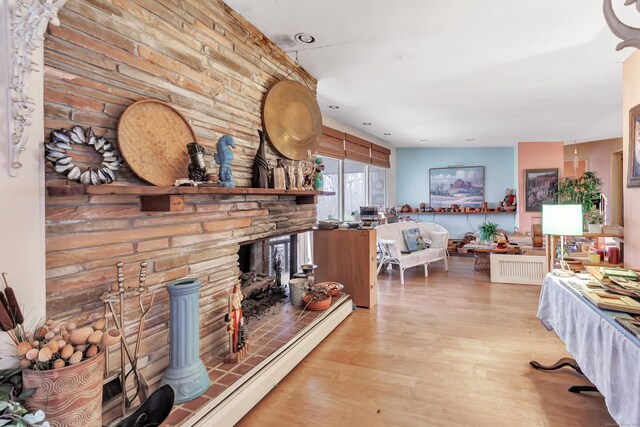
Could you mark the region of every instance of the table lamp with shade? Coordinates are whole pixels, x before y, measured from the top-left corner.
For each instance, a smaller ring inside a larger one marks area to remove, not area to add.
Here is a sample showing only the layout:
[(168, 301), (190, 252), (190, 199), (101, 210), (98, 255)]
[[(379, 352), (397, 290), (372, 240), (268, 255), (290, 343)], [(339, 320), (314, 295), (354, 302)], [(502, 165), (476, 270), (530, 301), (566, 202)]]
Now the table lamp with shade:
[(561, 270), (552, 270), (555, 275), (568, 275), (570, 270), (564, 260), (564, 236), (583, 236), (583, 218), (582, 205), (578, 204), (568, 204), (566, 205), (542, 205), (542, 233), (546, 235), (560, 236), (561, 240), (561, 255), (560, 260)]

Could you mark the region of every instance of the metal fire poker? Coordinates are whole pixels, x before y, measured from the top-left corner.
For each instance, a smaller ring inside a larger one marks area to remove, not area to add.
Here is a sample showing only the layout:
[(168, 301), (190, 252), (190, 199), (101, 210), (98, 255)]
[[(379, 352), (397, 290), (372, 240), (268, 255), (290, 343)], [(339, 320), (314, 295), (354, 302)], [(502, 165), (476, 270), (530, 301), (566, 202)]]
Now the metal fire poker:
[[(130, 407), (132, 402), (139, 396), (141, 401), (145, 401), (147, 397), (142, 385), (137, 365), (146, 316), (153, 304), (155, 294), (152, 294), (148, 304), (145, 309), (144, 298), (148, 293), (148, 289), (145, 285), (148, 262), (140, 262), (139, 287), (125, 287), (124, 280), (123, 263), (119, 261), (116, 265), (117, 269), (117, 288), (103, 294), (100, 298), (105, 305), (105, 312), (108, 310), (111, 314), (116, 327), (120, 331), (121, 335), (120, 364), (120, 378), (122, 390), (121, 412), (124, 417), (127, 408)], [(133, 353), (125, 339), (125, 296), (132, 296), (137, 296), (141, 314), (135, 348)], [(135, 393), (132, 398), (128, 398), (126, 390), (126, 380), (130, 374), (133, 374), (135, 386)], [(125, 369), (126, 359), (130, 362), (131, 368), (127, 373)], [(119, 315), (116, 313), (115, 304), (119, 304)], [(109, 367), (107, 362), (107, 371), (109, 371)]]

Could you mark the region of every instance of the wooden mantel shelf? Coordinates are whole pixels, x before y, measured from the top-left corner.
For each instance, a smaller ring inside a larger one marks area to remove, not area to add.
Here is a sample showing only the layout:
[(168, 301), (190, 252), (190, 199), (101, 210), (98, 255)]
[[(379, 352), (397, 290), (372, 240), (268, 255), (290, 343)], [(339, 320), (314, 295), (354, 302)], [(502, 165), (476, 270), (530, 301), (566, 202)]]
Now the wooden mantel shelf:
[(212, 186), (179, 186), (113, 185), (78, 185), (56, 186), (46, 186), (48, 195), (52, 197), (61, 197), (91, 195), (132, 195), (141, 196), (141, 206), (143, 211), (170, 212), (178, 212), (184, 210), (184, 195), (201, 194), (224, 195), (287, 195), (296, 196), (296, 204), (317, 204), (317, 196), (322, 195), (331, 195), (336, 193), (319, 191), (290, 189), (286, 190), (267, 188), (256, 188), (240, 187), (232, 188)]

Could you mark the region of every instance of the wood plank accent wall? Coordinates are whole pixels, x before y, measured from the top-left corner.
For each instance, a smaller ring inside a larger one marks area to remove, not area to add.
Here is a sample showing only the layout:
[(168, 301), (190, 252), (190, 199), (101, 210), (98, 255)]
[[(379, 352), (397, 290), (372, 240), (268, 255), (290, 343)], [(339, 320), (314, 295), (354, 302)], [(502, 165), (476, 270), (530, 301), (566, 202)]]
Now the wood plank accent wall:
[[(249, 187), (252, 163), (259, 141), (257, 129), (261, 127), (261, 104), (268, 87), (292, 73), (289, 79), (303, 80), (314, 90), (317, 82), (260, 32), (219, 0), (69, 0), (59, 14), (61, 27), (50, 27), (45, 42), (45, 131), (79, 124), (105, 135), (117, 146), (116, 122), (126, 107), (138, 99), (153, 98), (169, 102), (191, 121), (200, 143), (214, 149), (217, 139), (224, 133), (232, 134), (238, 146), (233, 166), (236, 184)], [(163, 286), (169, 281), (187, 276), (202, 278), (203, 286), (200, 295), (201, 353), (208, 356), (223, 355), (227, 350), (224, 316), (228, 293), (238, 274), (237, 250), (241, 242), (310, 228), (316, 221), (316, 205), (296, 205), (294, 196), (262, 196), (185, 195), (185, 212), (175, 213), (142, 212), (138, 196), (108, 196), (46, 198), (47, 316), (59, 320), (73, 318), (83, 323), (101, 316), (103, 309), (99, 296), (116, 282), (115, 262), (125, 262), (126, 283), (136, 282), (140, 261), (150, 261), (147, 283), (156, 294), (156, 303), (146, 322), (141, 354), (144, 375), (151, 384), (158, 382), (168, 362), (168, 295)], [(127, 319), (128, 341), (134, 339), (137, 310), (131, 301)], [(119, 184), (139, 184), (143, 183), (126, 167), (121, 171)], [(80, 165), (90, 163), (94, 154), (73, 148)], [(62, 179), (48, 168), (47, 182)], [(268, 148), (269, 161), (275, 165), (276, 155)]]
[[(216, 140), (224, 134), (232, 134), (238, 147), (232, 167), (237, 186), (249, 186), (253, 159), (259, 142), (257, 131), (261, 126), (261, 104), (266, 91), (276, 82), (286, 78), (301, 81), (315, 91), (317, 81), (242, 17), (219, 0), (69, 0), (59, 14), (61, 27), (50, 26), (45, 42), (45, 131), (77, 124), (88, 126), (115, 142), (118, 119), (126, 107), (135, 101), (146, 98), (160, 99), (171, 104), (190, 120), (199, 142), (215, 151)], [(81, 149), (75, 155), (83, 166), (96, 159), (89, 146), (88, 152)], [(121, 174), (121, 181), (142, 183), (126, 166)], [(276, 154), (268, 147), (268, 160), (275, 165)], [(61, 180), (60, 176), (52, 173), (49, 166), (47, 180)]]

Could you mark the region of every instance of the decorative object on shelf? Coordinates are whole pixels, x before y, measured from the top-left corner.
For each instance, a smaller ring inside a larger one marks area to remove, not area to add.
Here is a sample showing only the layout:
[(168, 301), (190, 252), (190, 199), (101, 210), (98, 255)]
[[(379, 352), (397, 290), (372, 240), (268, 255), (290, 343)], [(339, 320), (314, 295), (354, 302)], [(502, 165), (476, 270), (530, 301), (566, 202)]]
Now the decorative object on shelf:
[[(51, 162), (54, 170), (64, 175), (68, 180), (87, 185), (97, 185), (117, 181), (117, 170), (122, 166), (122, 161), (115, 153), (114, 147), (106, 138), (95, 135), (90, 127), (85, 130), (76, 124), (68, 131), (64, 129), (55, 130), (50, 133), (50, 141), (45, 143), (45, 158)], [(74, 162), (72, 151), (74, 144), (92, 146), (102, 157), (101, 166), (97, 167), (95, 172), (91, 166), (83, 172)]]
[(559, 187), (558, 192), (559, 202), (563, 204), (578, 204), (582, 205), (582, 211), (584, 216), (595, 207), (598, 205), (600, 198), (600, 192), (603, 186), (602, 180), (598, 177), (596, 172), (590, 171), (586, 171), (580, 177), (576, 178), (567, 177), (563, 179)]
[(215, 162), (220, 166), (218, 176), (219, 180), (218, 184), (219, 186), (232, 188), (235, 187), (233, 180), (231, 165), (233, 159), (236, 146), (233, 139), (230, 135), (224, 135), (217, 141), (217, 151), (214, 155)]
[(262, 115), (265, 130), (274, 149), (284, 157), (293, 160), (302, 160), (306, 159), (317, 150), (322, 129), (322, 119), (321, 112), (314, 94), (304, 85), (298, 82), (290, 80), (284, 80), (276, 83), (268, 92), (265, 98)]
[(462, 167), (464, 166), (453, 166), (455, 167), (437, 168), (433, 168), (429, 170), (429, 205), (435, 208), (439, 207), (448, 208), (454, 203), (462, 207), (480, 208), (484, 199), (484, 166)]
[(314, 161), (315, 165), (316, 174), (315, 175), (314, 189), (322, 192), (324, 184), (323, 173), (325, 166), (321, 157), (316, 157)]
[(599, 209), (593, 208), (586, 213), (585, 220), (589, 233), (601, 234), (603, 226), (604, 220), (604, 215)]
[(635, 187), (640, 186), (640, 105), (637, 105), (630, 110), (629, 115), (629, 161), (628, 172), (627, 187)]
[(170, 105), (161, 101), (150, 99), (135, 102), (128, 107), (120, 118), (118, 125), (118, 142), (119, 148), (125, 160), (135, 174), (142, 179), (156, 186), (173, 186), (176, 180), (184, 177), (184, 173), (187, 169), (189, 158), (184, 155), (184, 148), (186, 144), (197, 141), (195, 134), (188, 121), (174, 108)]
[[(616, 50), (620, 50), (629, 47), (634, 47), (640, 50), (640, 28), (631, 27), (620, 21), (613, 9), (612, 0), (605, 0), (603, 7), (605, 19), (610, 29), (614, 35), (623, 41), (616, 46)], [(626, 6), (636, 3), (637, 10), (640, 11), (640, 3), (635, 0), (626, 0), (625, 5)]]
[(269, 167), (265, 151), (265, 133), (259, 129), (258, 132), (260, 139), (260, 143), (254, 160), (252, 172), (252, 186), (255, 188), (269, 188), (269, 178), (270, 174)]
[(408, 213), (412, 211), (411, 206), (407, 204), (406, 204), (402, 206), (401, 211), (403, 213)]
[(199, 355), (200, 348), (199, 329), (199, 290), (202, 285), (201, 280), (187, 278), (171, 282), (166, 287), (170, 297), (170, 326), (169, 365), (161, 380), (162, 385), (169, 384), (175, 392), (175, 403), (183, 403), (195, 399), (201, 395), (208, 389), (210, 382), (207, 371)]
[(311, 284), (315, 284), (315, 270), (318, 266), (314, 264), (301, 264), (300, 267), (302, 271), (306, 276), (308, 280)]
[(228, 301), (228, 311), (224, 318), (227, 325), (227, 329), (229, 336), (229, 360), (234, 363), (238, 363), (246, 356), (249, 347), (248, 336), (242, 305), (244, 297), (240, 288), (239, 282), (234, 285)]
[(207, 175), (206, 165), (204, 159), (205, 150), (202, 146), (195, 142), (187, 143), (187, 150), (190, 157), (190, 162), (188, 168), (188, 176), (190, 180), (197, 182), (205, 182), (208, 180)]
[(287, 188), (287, 179), (285, 167), (281, 159), (277, 159), (277, 166), (273, 170), (273, 180), (274, 188), (283, 190)]
[(498, 227), (497, 223), (490, 221), (488, 221), (481, 224), (478, 228), (480, 241), (483, 242), (494, 242), (499, 234)]
[(336, 297), (340, 295), (344, 287), (345, 286), (341, 284), (336, 282), (325, 282), (318, 284), (324, 286), (332, 297)]
[(541, 212), (543, 204), (554, 204), (558, 203), (558, 185), (559, 169), (529, 169), (525, 171), (525, 211), (530, 212)]
[[(111, 346), (120, 343), (120, 371), (118, 389), (121, 393), (121, 416), (125, 415), (126, 409), (130, 407), (133, 401), (139, 396), (141, 401), (147, 398), (144, 383), (138, 370), (138, 362), (142, 336), (144, 329), (146, 316), (152, 307), (156, 294), (152, 294), (145, 307), (145, 298), (148, 294), (148, 290), (145, 286), (148, 262), (144, 261), (140, 263), (140, 270), (137, 287), (125, 285), (124, 272), (124, 265), (121, 261), (116, 264), (116, 284), (112, 285), (110, 291), (102, 294), (100, 298), (105, 306), (105, 317), (114, 322), (115, 328), (107, 330), (102, 339), (102, 343), (106, 346)], [(135, 347), (133, 352), (124, 337), (125, 333), (125, 297), (138, 297), (138, 305), (141, 313)], [(125, 385), (130, 375), (133, 379), (134, 389), (134, 395), (128, 397)], [(107, 359), (106, 371), (110, 374), (110, 367)], [(124, 368), (128, 360), (130, 367), (128, 371)], [(116, 310), (115, 304), (119, 304), (119, 314)]]
[(322, 311), (328, 308), (331, 304), (331, 296), (328, 289), (324, 285), (320, 284), (307, 284), (303, 296), (303, 301), (305, 305), (305, 309), (316, 311)]
[[(38, 61), (33, 58), (33, 54), (43, 47), (44, 36), (49, 23), (54, 26), (59, 26), (58, 11), (65, 4), (66, 0), (17, 0), (10, 3), (9, 12), (10, 13), (8, 26), (11, 36), (11, 72), (8, 98), (10, 103), (11, 117), (9, 124), (10, 137), (9, 148), (9, 176), (17, 177), (22, 164), (20, 158), (21, 154), (26, 150), (26, 145), (29, 139), (29, 129), (34, 120), (33, 116), (35, 111), (37, 117), (43, 114), (35, 108), (42, 103), (42, 91), (38, 89), (36, 99), (30, 95), (30, 81), (43, 81), (43, 68), (37, 66)], [(32, 78), (32, 71), (36, 76)]]

